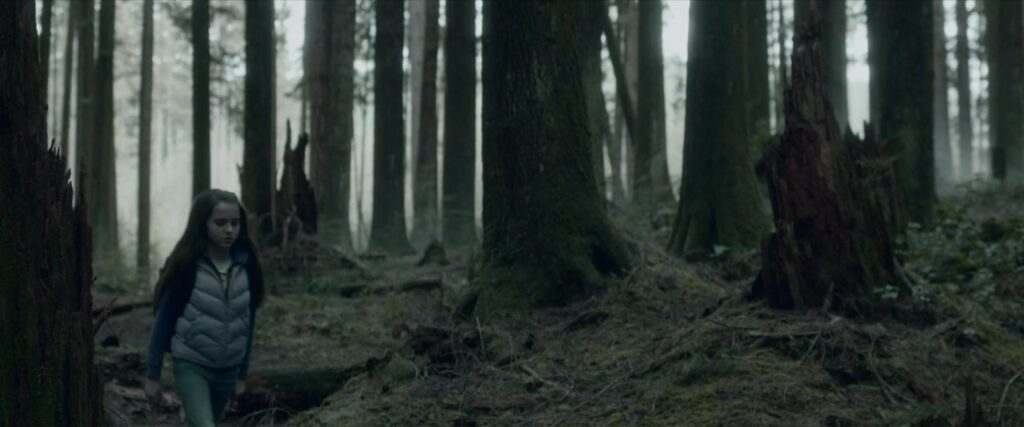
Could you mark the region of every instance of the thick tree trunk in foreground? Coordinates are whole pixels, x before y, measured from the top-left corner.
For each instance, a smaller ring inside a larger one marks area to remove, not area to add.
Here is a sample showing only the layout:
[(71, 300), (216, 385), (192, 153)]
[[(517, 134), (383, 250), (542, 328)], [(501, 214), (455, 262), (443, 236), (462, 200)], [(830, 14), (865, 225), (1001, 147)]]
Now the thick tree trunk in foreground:
[(192, 56), (192, 71), (193, 85), (192, 89), (193, 169), (193, 198), (203, 191), (211, 188), (210, 107), (210, 42), (209, 38), (210, 16), (210, 5), (209, 0), (193, 0), (192, 5), (191, 32), (193, 49)]
[(258, 217), (272, 212), (272, 198), (276, 177), (274, 165), (275, 139), (275, 86), (274, 1), (266, 0), (247, 0), (245, 4), (245, 38), (246, 42), (245, 63), (246, 72), (244, 86), (245, 97), (244, 116), (244, 145), (242, 177), (241, 181), (243, 202), (251, 215)]
[(404, 0), (374, 2), (377, 30), (374, 42), (375, 65), (374, 70), (374, 179), (373, 214), (369, 246), (371, 250), (397, 255), (412, 254), (412, 249), (406, 235), (404, 184), (405, 157), (404, 116), (402, 104), (402, 54), (404, 37), (403, 10)]
[(957, 28), (955, 51), (956, 63), (956, 83), (958, 103), (958, 114), (957, 123), (959, 155), (959, 167), (958, 180), (963, 181), (969, 180), (973, 174), (973, 135), (970, 78), (969, 48), (967, 34), (967, 23), (968, 13), (966, 7), (966, 0), (957, 0), (955, 12)]
[(991, 156), (992, 174), (994, 178), (1004, 181), (1024, 179), (1024, 16), (1021, 1), (988, 1), (984, 4), (988, 27), (986, 52), (988, 56), (990, 72), (989, 99), (992, 151)]
[(474, 246), (477, 242), (475, 219), (476, 113), (476, 52), (475, 27), (476, 13), (473, 2), (447, 1), (445, 8), (447, 26), (444, 43), (444, 72), (445, 78), (444, 97), (443, 186), (443, 240), (446, 246)]
[(743, 34), (745, 8), (726, 2), (699, 0), (691, 3), (690, 14), (691, 30), (686, 90), (685, 140), (680, 200), (669, 246), (671, 253), (689, 259), (700, 259), (715, 252), (715, 247), (754, 247), (769, 227), (751, 160), (752, 147), (745, 107), (747, 98), (743, 82), (746, 77), (744, 68), (734, 66), (743, 63), (746, 52)]
[(4, 260), (0, 268), (0, 372), (0, 426), (97, 426), (102, 424), (101, 394), (93, 364), (93, 335), (90, 288), (92, 282), (90, 234), (83, 201), (72, 209), (72, 194), (62, 160), (56, 155), (43, 149), (43, 142), (47, 140), (44, 97), (35, 26), (34, 2), (30, 0), (10, 0), (0, 3), (0, 64), (0, 139), (0, 195), (0, 253)]
[[(936, 200), (935, 187), (933, 129), (933, 56), (932, 0), (907, 0), (901, 1), (867, 0), (869, 44), (871, 119), (877, 138), (890, 142), (891, 155), (896, 157), (896, 170), (903, 193), (907, 195), (906, 205), (909, 220), (928, 225), (933, 220)], [(902, 231), (904, 224), (897, 224), (897, 229)]]
[(137, 265), (142, 282), (148, 284), (150, 232), (150, 173), (152, 136), (153, 46), (154, 42), (153, 25), (154, 0), (144, 0), (143, 9), (143, 29), (141, 63), (141, 89), (139, 106), (140, 110), (139, 156), (138, 177), (139, 181), (138, 196), (138, 222)]
[(822, 47), (817, 38), (816, 29), (805, 28), (801, 30), (793, 55), (791, 92), (786, 97), (786, 130), (779, 143), (769, 148), (766, 158), (767, 179), (775, 220), (775, 231), (766, 242), (762, 251), (763, 267), (754, 285), (752, 295), (767, 300), (771, 307), (783, 309), (849, 309), (855, 311), (868, 308), (865, 303), (873, 287), (894, 282), (897, 277), (890, 238), (885, 232), (884, 220), (876, 205), (869, 199), (851, 152), (851, 145), (843, 143), (835, 117), (827, 101), (821, 63)]
[(484, 219), (484, 273), (480, 274), (478, 306), (484, 313), (568, 303), (582, 298), (606, 281), (605, 276), (624, 272), (631, 263), (626, 245), (604, 215), (603, 200), (595, 191), (589, 137), (579, 130), (587, 128), (578, 25), (582, 22), (580, 9), (572, 3), (533, 0), (509, 2), (491, 0), (484, 3), (483, 105)]
[(639, 71), (636, 98), (636, 162), (633, 185), (636, 203), (640, 206), (675, 202), (667, 167), (664, 79), (664, 70), (662, 54), (662, 0), (639, 0), (637, 7), (639, 25), (638, 38), (638, 55)]
[(311, 24), (307, 31), (312, 36), (307, 42), (308, 62), (307, 77), (309, 86), (312, 152), (311, 169), (318, 171), (313, 177), (320, 213), (319, 233), (322, 242), (331, 246), (336, 245), (347, 252), (353, 249), (349, 221), (350, 168), (352, 147), (353, 123), (352, 113), (354, 84), (355, 3), (351, 1), (318, 1), (308, 3), (309, 13), (307, 20)]
[(102, 0), (100, 9), (99, 32), (99, 41), (97, 55), (97, 79), (95, 85), (97, 105), (96, 112), (95, 144), (93, 150), (91, 173), (95, 176), (97, 192), (91, 194), (92, 213), (90, 220), (94, 228), (94, 243), (96, 251), (109, 259), (118, 260), (118, 247), (116, 166), (114, 116), (114, 59), (115, 37), (115, 0)]
[(415, 174), (413, 181), (413, 196), (414, 216), (411, 241), (418, 248), (423, 248), (433, 241), (439, 240), (438, 195), (438, 139), (437, 116), (437, 56), (439, 41), (439, 0), (421, 0), (409, 5), (422, 10), (423, 15), (422, 38), (422, 55), (421, 70), (411, 70), (420, 76), (419, 96), (414, 98), (419, 102), (413, 109), (419, 113), (414, 123)]

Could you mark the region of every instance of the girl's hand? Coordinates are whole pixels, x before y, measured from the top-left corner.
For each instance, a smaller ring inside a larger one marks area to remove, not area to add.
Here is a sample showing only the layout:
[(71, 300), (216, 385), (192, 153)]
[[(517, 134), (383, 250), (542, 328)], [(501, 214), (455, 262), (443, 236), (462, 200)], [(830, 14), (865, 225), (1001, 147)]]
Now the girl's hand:
[(159, 404), (160, 400), (160, 393), (161, 389), (160, 385), (157, 381), (147, 378), (143, 382), (143, 388), (146, 396), (149, 402), (154, 405)]
[(237, 396), (242, 394), (245, 390), (245, 381), (243, 380), (238, 380), (235, 385), (234, 394)]

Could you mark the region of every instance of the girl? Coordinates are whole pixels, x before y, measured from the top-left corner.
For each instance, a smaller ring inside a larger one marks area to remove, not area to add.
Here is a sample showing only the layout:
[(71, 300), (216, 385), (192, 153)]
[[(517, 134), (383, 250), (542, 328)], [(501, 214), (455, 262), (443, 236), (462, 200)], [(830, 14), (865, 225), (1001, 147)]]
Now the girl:
[(154, 296), (155, 321), (150, 335), (147, 378), (144, 385), (147, 396), (152, 400), (157, 398), (164, 352), (172, 353), (175, 385), (189, 426), (213, 427), (220, 418), (231, 395), (243, 392), (251, 353), (255, 314), (264, 297), (263, 276), (256, 252), (247, 230), (245, 210), (234, 193), (214, 189), (201, 192), (193, 202), (185, 231), (166, 261), (157, 283)]

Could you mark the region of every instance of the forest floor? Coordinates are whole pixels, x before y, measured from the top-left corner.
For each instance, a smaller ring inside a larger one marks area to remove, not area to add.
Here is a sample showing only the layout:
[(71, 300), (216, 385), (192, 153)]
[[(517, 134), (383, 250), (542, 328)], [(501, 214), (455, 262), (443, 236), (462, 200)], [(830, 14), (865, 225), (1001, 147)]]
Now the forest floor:
[[(489, 425), (630, 425), (819, 426), (886, 425), (949, 426), (962, 424), (968, 412), (981, 414), (992, 426), (1024, 425), (1024, 256), (1024, 189), (1002, 189), (976, 185), (942, 201), (934, 228), (913, 228), (899, 255), (913, 289), (913, 297), (870, 319), (853, 319), (820, 312), (778, 312), (744, 298), (761, 260), (756, 252), (724, 252), (708, 263), (686, 265), (663, 251), (670, 224), (641, 221), (612, 212), (612, 217), (641, 250), (641, 264), (609, 290), (575, 305), (491, 321), (455, 321), (454, 307), (469, 280), (471, 254), (449, 254), (450, 266), (416, 267), (417, 257), (362, 261), (363, 268), (275, 277), (276, 292), (260, 312), (251, 373), (332, 371), (338, 386), (315, 408), (302, 411), (272, 402), (255, 410), (234, 402), (224, 425), (364, 426), (413, 425), (466, 426)], [(96, 363), (105, 382), (105, 403), (110, 425), (179, 426), (169, 364), (164, 368), (165, 404), (151, 408), (141, 396), (146, 340), (152, 319), (149, 307), (110, 317), (96, 335)], [(424, 278), (444, 283), (437, 289), (403, 289), (397, 285)], [(96, 306), (101, 308), (117, 287), (97, 291)], [(881, 288), (878, 298), (896, 298), (894, 288)], [(118, 337), (118, 346), (102, 345), (111, 335)]]

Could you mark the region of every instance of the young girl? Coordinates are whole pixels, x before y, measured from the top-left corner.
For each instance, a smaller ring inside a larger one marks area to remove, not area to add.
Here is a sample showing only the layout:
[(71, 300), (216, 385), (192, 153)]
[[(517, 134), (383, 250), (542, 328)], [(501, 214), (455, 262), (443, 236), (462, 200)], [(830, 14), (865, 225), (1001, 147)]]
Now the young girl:
[(213, 426), (222, 417), (226, 404), (233, 393), (242, 393), (251, 355), (255, 314), (264, 297), (263, 276), (254, 246), (247, 231), (245, 210), (234, 193), (214, 189), (201, 192), (193, 202), (185, 231), (166, 261), (157, 283), (154, 298), (156, 318), (151, 332), (148, 353), (148, 371), (144, 389), (151, 400), (157, 397), (164, 352), (172, 353), (175, 385), (189, 426)]

